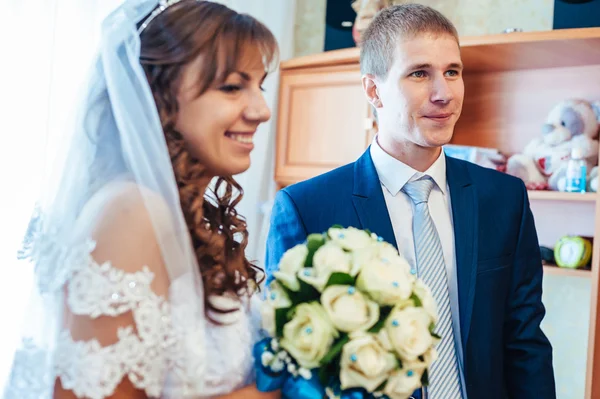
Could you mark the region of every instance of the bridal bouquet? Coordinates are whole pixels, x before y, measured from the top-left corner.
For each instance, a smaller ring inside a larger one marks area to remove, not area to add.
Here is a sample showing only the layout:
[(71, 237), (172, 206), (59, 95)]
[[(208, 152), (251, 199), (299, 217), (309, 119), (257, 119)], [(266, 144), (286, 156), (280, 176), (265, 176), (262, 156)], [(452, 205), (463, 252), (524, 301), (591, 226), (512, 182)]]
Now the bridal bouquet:
[(270, 285), (262, 309), (263, 329), (270, 335), (255, 346), (254, 351), (261, 377), (256, 378), (260, 390), (269, 390), (285, 380), (284, 395), (290, 397), (307, 398), (337, 397), (406, 399), (417, 389), (428, 384), (428, 369), (437, 356), (434, 346), (440, 338), (433, 331), (438, 318), (436, 305), (429, 288), (411, 274), (409, 265), (393, 246), (372, 233), (354, 228), (343, 228), (335, 226), (325, 233), (310, 235), (305, 243), (292, 248), (285, 253)]

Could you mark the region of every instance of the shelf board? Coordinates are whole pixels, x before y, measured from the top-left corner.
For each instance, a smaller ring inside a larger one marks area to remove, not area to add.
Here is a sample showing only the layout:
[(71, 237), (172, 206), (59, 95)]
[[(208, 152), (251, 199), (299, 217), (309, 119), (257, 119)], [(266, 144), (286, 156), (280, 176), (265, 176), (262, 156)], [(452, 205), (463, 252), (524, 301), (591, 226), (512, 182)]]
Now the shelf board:
[(550, 68), (557, 68), (576, 67), (590, 65), (600, 65), (600, 28), (580, 28), (578, 29), (566, 29), (532, 32), (519, 32), (502, 34), (466, 37), (461, 38), (461, 54), (465, 68), (465, 73), (511, 71)]
[(559, 266), (543, 265), (544, 274), (549, 275), (568, 276), (572, 277), (576, 277), (591, 278), (591, 270), (587, 269), (572, 269), (557, 267)]
[(592, 202), (596, 201), (597, 197), (597, 193), (573, 193), (554, 191), (533, 191), (529, 190), (528, 195), (530, 200), (562, 201), (588, 202)]
[[(465, 69), (465, 74), (472, 73), (526, 70), (549, 68), (562, 68), (592, 65), (600, 65), (600, 28), (577, 28), (530, 32), (503, 33), (491, 35), (471, 36), (460, 37), (461, 54)], [(356, 47), (334, 50), (290, 59), (282, 62), (280, 66), (281, 70), (292, 70), (300, 68), (336, 66), (359, 63), (360, 50)]]

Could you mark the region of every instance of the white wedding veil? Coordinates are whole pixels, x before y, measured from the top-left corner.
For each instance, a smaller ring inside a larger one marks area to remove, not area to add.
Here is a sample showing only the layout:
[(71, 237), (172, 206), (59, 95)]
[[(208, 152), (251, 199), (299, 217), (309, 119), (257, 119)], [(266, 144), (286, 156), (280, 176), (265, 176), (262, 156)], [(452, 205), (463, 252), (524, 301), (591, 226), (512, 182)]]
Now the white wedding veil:
[[(16, 352), (11, 373), (4, 394), (4, 398), (51, 398), (57, 373), (57, 364), (62, 364), (62, 373), (92, 372), (90, 363), (65, 363), (60, 352), (61, 314), (65, 300), (65, 284), (73, 275), (87, 266), (95, 244), (90, 234), (80, 234), (89, 223), (84, 218), (92, 217), (83, 211), (90, 199), (106, 185), (121, 181), (135, 184), (154, 228), (155, 236), (169, 280), (168, 301), (172, 311), (171, 322), (174, 330), (185, 331), (179, 335), (168, 334), (163, 331), (152, 338), (159, 340), (177, 339), (184, 347), (172, 347), (170, 342), (159, 342), (157, 346), (167, 351), (178, 351), (178, 361), (189, 362), (186, 366), (169, 361), (170, 354), (147, 360), (154, 371), (159, 368), (167, 381), (184, 377), (178, 374), (193, 369), (195, 375), (201, 375), (205, 362), (204, 338), (205, 324), (202, 281), (186, 223), (181, 207), (178, 189), (160, 120), (149, 84), (139, 61), (140, 49), (139, 25), (158, 5), (158, 0), (127, 0), (104, 20), (99, 51), (73, 125), (74, 129), (58, 172), (44, 190), (29, 226), (21, 255), (35, 266), (35, 283), (24, 325), (22, 345)], [(106, 291), (116, 287), (116, 283), (85, 288), (115, 301), (103, 304), (110, 310), (118, 313), (134, 303), (134, 299), (122, 300), (126, 289), (135, 287), (135, 282), (123, 280), (117, 292)], [(101, 382), (116, 380), (118, 376), (99, 375), (91, 377)], [(160, 397), (184, 397), (186, 392), (160, 393)], [(198, 385), (191, 390), (202, 393), (202, 387)], [(80, 350), (94, 351), (91, 345)], [(144, 336), (136, 340), (144, 345)], [(119, 280), (112, 274), (109, 280)]]

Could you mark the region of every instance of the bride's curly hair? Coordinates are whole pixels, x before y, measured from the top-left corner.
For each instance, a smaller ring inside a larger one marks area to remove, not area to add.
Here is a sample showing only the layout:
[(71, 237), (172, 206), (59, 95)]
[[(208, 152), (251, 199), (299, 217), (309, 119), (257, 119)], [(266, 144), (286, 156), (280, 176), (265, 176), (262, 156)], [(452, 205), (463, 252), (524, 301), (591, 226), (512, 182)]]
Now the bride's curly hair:
[(230, 176), (219, 176), (212, 188), (203, 193), (205, 167), (189, 153), (181, 134), (174, 129), (178, 108), (176, 96), (183, 67), (201, 55), (206, 55), (212, 62), (206, 63), (199, 79), (199, 96), (216, 83), (223, 83), (228, 75), (237, 69), (240, 56), (244, 50), (253, 49), (262, 56), (265, 67), (272, 67), (278, 56), (277, 40), (264, 25), (249, 15), (240, 14), (223, 5), (206, 1), (182, 0), (162, 13), (148, 25), (141, 35), (141, 49), (140, 60), (152, 90), (161, 119), (180, 195), (181, 205), (185, 217), (202, 275), (207, 317), (216, 322), (209, 312), (225, 313), (235, 310), (218, 308), (209, 301), (210, 296), (233, 293), (239, 297), (248, 294), (257, 288), (264, 275), (261, 269), (246, 259), (245, 254), (248, 234), (245, 219), (237, 213), (235, 208), (243, 196), (242, 187)]

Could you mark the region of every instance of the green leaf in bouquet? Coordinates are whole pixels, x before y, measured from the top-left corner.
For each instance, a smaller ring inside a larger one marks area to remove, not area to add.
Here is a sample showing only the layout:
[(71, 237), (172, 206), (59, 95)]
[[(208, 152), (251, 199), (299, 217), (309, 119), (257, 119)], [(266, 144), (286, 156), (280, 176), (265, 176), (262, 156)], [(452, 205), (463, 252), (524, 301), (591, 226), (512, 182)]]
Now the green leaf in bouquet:
[(279, 287), (285, 292), (292, 303), (292, 306), (287, 308), (288, 309), (294, 308), (294, 307), (303, 302), (311, 301), (315, 299), (320, 297), (318, 296), (312, 296), (308, 294), (309, 289), (304, 285), (309, 285), (298, 279), (300, 287), (299, 291), (293, 291), (291, 290), (283, 284), (279, 284)]
[(309, 284), (301, 280), (299, 280), (300, 289), (296, 292), (292, 292), (288, 293), (291, 301), (295, 305), (302, 303), (311, 302), (320, 299), (320, 294), (318, 290)]
[(433, 323), (430, 323), (429, 328), (430, 333), (433, 333), (435, 329), (435, 323), (431, 322)]
[(432, 331), (431, 333), (432, 337), (433, 337), (437, 339), (441, 340), (442, 338), (441, 336), (437, 334)]
[(349, 336), (346, 334), (341, 334), (334, 344), (321, 360), (318, 375), (319, 379), (323, 386), (329, 386), (332, 381), (338, 381), (341, 367), (341, 354), (343, 347), (349, 340)]
[(386, 385), (387, 385), (388, 380), (387, 379), (382, 383), (376, 388), (375, 388), (374, 392), (380, 392), (384, 390)]
[(349, 285), (354, 286), (355, 282), (355, 278), (346, 273), (339, 272), (335, 272), (330, 275), (325, 287), (328, 287), (334, 285)]
[(427, 387), (429, 384), (429, 380), (428, 371), (426, 368), (421, 377), (421, 383), (423, 387)]
[(415, 308), (416, 307), (423, 307), (421, 299), (416, 295), (416, 294), (412, 293), (410, 299), (413, 300)]
[(329, 228), (345, 229), (345, 227), (339, 224), (334, 224)]
[(333, 362), (323, 366), (319, 367), (318, 372), (318, 377), (320, 382), (322, 386), (326, 387), (334, 385), (339, 378), (341, 366), (338, 361), (338, 363)]
[(289, 311), (293, 308), (283, 308), (275, 309), (275, 318), (276, 336), (279, 337), (283, 336), (283, 329), (284, 325), (288, 322), (288, 315)]
[(386, 320), (390, 313), (391, 313), (392, 307), (388, 306), (382, 306), (380, 309), (380, 317), (377, 323), (367, 331), (374, 334), (380, 333), (378, 332), (384, 327), (385, 323)]
[(323, 234), (310, 234), (307, 238), (307, 244), (308, 252), (307, 256), (305, 260), (305, 267), (312, 267), (312, 264), (314, 255), (319, 248), (325, 244), (325, 238)]
[[(319, 365), (323, 366), (327, 365), (331, 363), (340, 356), (343, 347), (349, 340), (349, 336), (346, 334), (342, 334), (330, 349), (325, 355), (321, 361)], [(335, 362), (339, 364), (339, 361)]]

